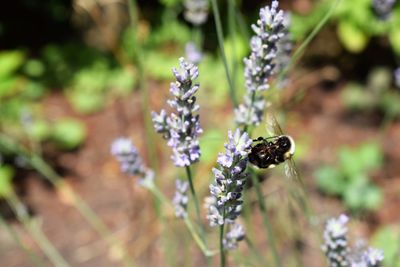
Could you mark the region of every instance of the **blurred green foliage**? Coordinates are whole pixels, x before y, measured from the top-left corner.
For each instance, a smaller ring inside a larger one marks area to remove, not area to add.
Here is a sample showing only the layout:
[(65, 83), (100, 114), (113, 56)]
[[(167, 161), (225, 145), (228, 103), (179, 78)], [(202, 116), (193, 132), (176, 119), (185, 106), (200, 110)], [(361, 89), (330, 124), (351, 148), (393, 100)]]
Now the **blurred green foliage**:
[(71, 119), (64, 119), (57, 121), (53, 127), (53, 129), (51, 137), (60, 147), (64, 149), (68, 149), (68, 150), (77, 148), (81, 144), (82, 144), (85, 139), (86, 135), (86, 129), (83, 123), (79, 121)]
[(384, 259), (384, 266), (400, 267), (400, 232), (399, 225), (386, 225), (379, 228), (374, 234), (371, 239), (373, 246), (378, 247), (383, 250), (385, 256)]
[[(396, 5), (390, 15), (387, 19), (382, 19), (374, 12), (371, 0), (353, 0), (349, 1), (340, 1), (340, 2), (330, 21), (336, 25), (337, 33), (338, 38), (346, 49), (351, 52), (356, 53), (362, 52), (367, 46), (369, 41), (372, 37), (381, 36), (388, 37), (389, 43), (398, 56), (400, 53), (400, 23), (400, 5)], [(307, 33), (313, 29), (332, 5), (339, 0), (327, 0), (316, 4), (311, 13), (306, 15), (298, 15), (294, 14), (292, 17), (291, 32), (296, 40), (304, 39)]]
[(324, 192), (328, 194), (341, 197), (345, 205), (351, 210), (356, 213), (366, 210), (374, 210), (380, 206), (382, 199), (382, 194), (380, 189), (369, 180), (369, 174), (382, 166), (383, 160), (383, 155), (379, 145), (372, 143), (366, 143), (356, 148), (341, 147), (338, 151), (338, 164), (335, 166), (323, 166), (317, 169), (314, 173), (318, 187)]
[[(42, 150), (42, 144), (46, 142), (52, 142), (62, 149), (72, 149), (76, 148), (84, 142), (86, 133), (85, 129), (82, 123), (75, 119), (68, 118), (57, 121), (53, 123), (44, 118), (43, 104), (39, 101), (48, 91), (46, 88), (46, 81), (44, 77), (48, 67), (39, 59), (28, 59), (25, 53), (22, 50), (0, 51), (0, 130), (1, 134), (0, 138), (7, 136), (12, 138), (16, 143), (22, 144), (32, 152), (40, 154)], [(0, 166), (0, 195), (5, 196), (11, 189), (11, 180), (13, 176), (14, 165)], [(9, 160), (17, 159), (19, 155), (17, 151), (2, 151), (0, 148), (0, 154)]]
[(386, 68), (380, 67), (372, 70), (368, 77), (368, 81), (365, 87), (357, 83), (349, 83), (342, 92), (342, 101), (349, 110), (358, 112), (361, 111), (380, 111), (388, 118), (392, 119), (400, 117), (400, 92), (396, 89), (392, 88), (392, 72)]
[(0, 199), (3, 198), (7, 197), (10, 193), (12, 193), (13, 188), (12, 187), (12, 179), (14, 175), (14, 169), (10, 166), (0, 164)]

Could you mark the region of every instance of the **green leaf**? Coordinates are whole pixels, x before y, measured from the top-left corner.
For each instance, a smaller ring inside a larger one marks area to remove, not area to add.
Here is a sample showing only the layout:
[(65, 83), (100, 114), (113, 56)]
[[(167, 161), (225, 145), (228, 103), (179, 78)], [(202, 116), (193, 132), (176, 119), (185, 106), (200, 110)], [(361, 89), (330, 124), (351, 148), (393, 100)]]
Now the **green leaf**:
[(24, 89), (23, 94), (25, 96), (28, 98), (33, 99), (38, 99), (42, 97), (45, 93), (46, 89), (41, 83), (33, 81), (28, 81)]
[(14, 174), (14, 170), (13, 168), (9, 166), (3, 165), (4, 166), (0, 166), (0, 198), (4, 198), (8, 196), (13, 190), (12, 181)]
[(380, 99), (380, 105), (381, 109), (385, 112), (385, 114), (392, 118), (396, 118), (400, 117), (400, 104), (399, 106), (400, 100), (400, 96), (398, 92), (388, 91), (384, 93)]
[(376, 210), (381, 206), (383, 198), (382, 191), (377, 187), (373, 185), (369, 185), (369, 186), (365, 188), (364, 195), (364, 205), (366, 209), (372, 210)]
[(397, 27), (392, 27), (389, 33), (389, 40), (392, 47), (397, 55), (400, 55), (400, 33), (398, 25)]
[(347, 49), (352, 52), (357, 53), (361, 52), (366, 46), (369, 38), (355, 25), (348, 21), (343, 20), (339, 22), (338, 29), (338, 34), (339, 38), (343, 44), (346, 48)]
[(104, 105), (105, 101), (105, 95), (99, 92), (90, 92), (86, 91), (72, 90), (74, 91), (67, 92), (67, 94), (68, 98), (72, 105), (75, 110), (81, 113), (88, 114), (93, 113), (100, 110)]
[(40, 61), (35, 59), (30, 59), (32, 60), (28, 60), (24, 67), (24, 71), (28, 76), (35, 77), (39, 77), (43, 75), (45, 71), (45, 67), (43, 63), (43, 62)]
[(359, 148), (358, 153), (358, 157), (360, 161), (362, 164), (362, 169), (366, 172), (374, 170), (378, 168), (382, 165), (383, 159), (383, 153), (379, 145), (375, 143), (365, 143)]
[(325, 166), (318, 169), (317, 170), (314, 174), (318, 187), (325, 192), (330, 194), (334, 194), (341, 195), (344, 191), (346, 187), (346, 182), (341, 172), (337, 169), (333, 167), (327, 166)]
[(14, 51), (0, 52), (0, 80), (6, 77), (10, 76), (22, 65), (25, 58), (24, 53), (21, 51), (16, 50)]
[(399, 225), (387, 225), (381, 227), (375, 232), (371, 238), (371, 244), (375, 247), (383, 250), (384, 254), (383, 266), (400, 267), (400, 260), (399, 255), (395, 255), (399, 253), (400, 241), (400, 230)]
[(79, 121), (72, 119), (64, 119), (57, 122), (54, 126), (52, 133), (52, 138), (61, 148), (66, 149), (74, 149), (83, 143), (86, 137), (86, 129), (83, 123)]
[(341, 98), (345, 106), (350, 109), (358, 111), (359, 110), (363, 111), (373, 109), (377, 104), (377, 98), (371, 93), (360, 85), (355, 83), (349, 83), (344, 89), (341, 94)]
[(361, 211), (366, 209), (369, 210), (373, 210), (379, 207), (382, 201), (382, 194), (379, 188), (373, 185), (369, 184), (367, 177), (360, 175), (353, 179), (347, 188), (344, 194), (344, 200), (346, 205), (350, 208), (355, 211)]
[(350, 180), (354, 177), (355, 177), (364, 173), (363, 165), (362, 161), (358, 158), (359, 154), (357, 150), (348, 148), (349, 147), (343, 147), (338, 150), (339, 164), (340, 168), (346, 177), (346, 178)]
[(29, 133), (30, 137), (37, 141), (44, 141), (48, 138), (49, 138), (51, 134), (51, 130), (50, 127), (47, 122), (46, 122), (42, 120), (34, 120), (32, 124), (29, 129)]
[(136, 77), (133, 74), (133, 73), (127, 70), (123, 69), (118, 69), (111, 72), (110, 75), (108, 82), (108, 86), (112, 88), (114, 92), (116, 92), (122, 94), (126, 94), (130, 92), (134, 89), (136, 81)]
[(171, 67), (173, 66), (178, 67), (179, 63), (175, 54), (168, 54), (162, 53), (158, 51), (150, 51), (145, 56), (146, 60), (144, 62), (146, 74), (147, 73), (153, 78), (160, 80), (171, 80), (172, 76)]
[(6, 77), (0, 78), (0, 98), (10, 96), (16, 93), (18, 89), (17, 85), (19, 80), (18, 77), (14, 76), (16, 77), (10, 76), (12, 77)]
[(366, 178), (364, 179), (354, 179), (346, 189), (343, 196), (344, 197), (344, 201), (347, 207), (348, 207), (354, 211), (360, 211), (364, 209), (365, 208), (364, 203), (364, 199), (363, 195), (365, 190), (364, 189), (366, 185)]
[(392, 80), (392, 72), (390, 69), (382, 67), (376, 67), (369, 73), (368, 78), (368, 88), (372, 90), (378, 97), (384, 92), (388, 90), (390, 88)]

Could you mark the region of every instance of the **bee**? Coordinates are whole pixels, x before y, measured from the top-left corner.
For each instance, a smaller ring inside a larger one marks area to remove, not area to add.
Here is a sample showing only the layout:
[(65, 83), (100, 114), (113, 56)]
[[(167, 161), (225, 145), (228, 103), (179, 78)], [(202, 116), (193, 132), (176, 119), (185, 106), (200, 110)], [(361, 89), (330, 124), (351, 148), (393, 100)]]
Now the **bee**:
[(249, 156), (249, 161), (254, 165), (260, 168), (273, 168), (289, 159), (291, 159), (294, 154), (295, 150), (295, 143), (292, 137), (285, 135), (280, 135), (267, 138), (259, 137), (252, 142), (259, 142), (252, 147)]

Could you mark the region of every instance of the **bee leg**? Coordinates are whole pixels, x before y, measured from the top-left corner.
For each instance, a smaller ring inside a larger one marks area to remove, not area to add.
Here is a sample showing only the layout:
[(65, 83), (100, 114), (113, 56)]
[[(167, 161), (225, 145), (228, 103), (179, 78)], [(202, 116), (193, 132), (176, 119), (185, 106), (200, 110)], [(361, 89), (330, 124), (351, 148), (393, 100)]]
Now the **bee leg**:
[(256, 139), (251, 140), (254, 142), (259, 141), (264, 141), (264, 138), (263, 137), (259, 137)]

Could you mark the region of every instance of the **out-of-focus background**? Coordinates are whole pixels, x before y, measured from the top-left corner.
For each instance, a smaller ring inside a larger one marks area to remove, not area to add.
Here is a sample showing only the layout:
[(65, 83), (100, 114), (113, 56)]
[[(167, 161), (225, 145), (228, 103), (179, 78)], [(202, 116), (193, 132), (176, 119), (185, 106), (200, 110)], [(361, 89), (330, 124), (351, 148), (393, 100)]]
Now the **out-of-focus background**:
[[(147, 165), (156, 170), (156, 183), (167, 196), (173, 198), (176, 178), (184, 175), (184, 171), (174, 167), (170, 159), (170, 150), (160, 136), (156, 135), (151, 124), (150, 111), (165, 108), (169, 92), (169, 83), (174, 79), (170, 68), (178, 66), (178, 58), (184, 56), (186, 43), (201, 36), (203, 57), (199, 65), (199, 82), (201, 86), (197, 98), (200, 109), (200, 121), (204, 132), (201, 137), (202, 159), (195, 166), (194, 182), (201, 198), (207, 195), (218, 150), (222, 152), (227, 130), (234, 128), (232, 108), (211, 7), (204, 25), (196, 26), (186, 21), (184, 0), (141, 1), (111, 0), (40, 1), (21, 0), (3, 2), (0, 10), (0, 265), (10, 267), (47, 266), (107, 267), (124, 266), (126, 254), (140, 266), (208, 266), (181, 222), (170, 213), (160, 219), (151, 194), (136, 183), (134, 178), (122, 174), (117, 163), (110, 154), (110, 144), (119, 136), (131, 137)], [(273, 107), (284, 130), (296, 140), (295, 160), (306, 185), (309, 200), (318, 218), (314, 232), (300, 226), (301, 238), (295, 246), (285, 238), (292, 235), (296, 224), (287, 208), (288, 197), (284, 190), (283, 167), (259, 172), (277, 240), (280, 256), (285, 259), (284, 266), (297, 266), (294, 262), (302, 262), (304, 266), (324, 266), (325, 262), (316, 235), (322, 236), (322, 228), (326, 219), (344, 212), (351, 217), (350, 233), (354, 240), (362, 239), (385, 251), (385, 266), (399, 267), (400, 227), (400, 82), (400, 57), (400, 3), (395, 1), (351, 0), (336, 1), (282, 0), (280, 6), (291, 13), (290, 31), (294, 44), (293, 53), (330, 13), (327, 23), (319, 30), (290, 71), (284, 87), (273, 95)], [(257, 21), (259, 9), (271, 1), (239, 1), (235, 1), (234, 29), (229, 21), (228, 1), (218, 1), (224, 35), (223, 42), (229, 65), (235, 70), (234, 82), (239, 101), (244, 93), (243, 58), (249, 54), (250, 25)], [(266, 239), (257, 234), (263, 222), (255, 205), (245, 224), (254, 246), (264, 255), (270, 252)], [(256, 266), (247, 263), (245, 257), (249, 252), (244, 245), (230, 259), (231, 266)], [(262, 125), (255, 130), (253, 138), (266, 135), (266, 128)], [(217, 236), (217, 232), (207, 228), (213, 241)], [(256, 199), (249, 188), (249, 201)], [(219, 262), (213, 258), (209, 264)]]

